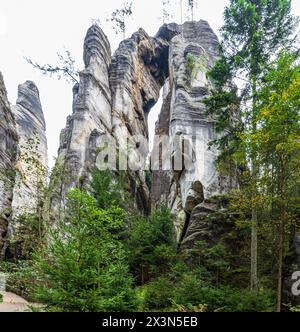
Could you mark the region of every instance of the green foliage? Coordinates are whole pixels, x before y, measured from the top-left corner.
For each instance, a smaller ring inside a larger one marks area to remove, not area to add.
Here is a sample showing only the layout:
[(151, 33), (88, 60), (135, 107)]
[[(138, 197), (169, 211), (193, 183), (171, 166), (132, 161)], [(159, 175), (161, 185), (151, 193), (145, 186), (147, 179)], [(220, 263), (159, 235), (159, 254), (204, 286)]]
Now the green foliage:
[[(274, 59), (279, 60), (282, 49), (290, 50), (293, 46), (292, 36), (296, 26), (297, 20), (291, 13), (291, 0), (231, 0), (224, 13), (224, 24), (221, 30), (222, 40), (222, 56), (209, 74), (214, 81), (215, 87), (212, 94), (206, 101), (208, 112), (214, 120), (216, 130), (222, 134), (220, 139), (214, 142), (221, 151), (219, 162), (220, 166), (229, 165), (229, 174), (236, 176), (240, 174), (240, 182), (246, 198), (251, 204), (251, 287), (253, 291), (257, 292), (258, 278), (257, 268), (258, 236), (262, 215), (268, 212), (271, 216), (270, 223), (277, 214), (278, 225), (278, 271), (277, 310), (280, 311), (281, 299), (281, 288), (285, 228), (287, 219), (286, 201), (287, 197), (284, 192), (286, 188), (285, 177), (282, 172), (284, 167), (277, 167), (281, 176), (273, 177), (275, 163), (271, 164), (265, 163), (258, 154), (271, 142), (278, 142), (278, 138), (271, 136), (272, 131), (277, 133), (278, 137), (282, 137), (288, 132), (282, 126), (288, 127), (288, 120), (278, 114), (285, 113), (284, 107), (275, 107), (275, 102), (282, 98), (281, 106), (285, 104), (288, 109), (287, 97), (280, 93), (286, 84), (290, 84), (289, 72), (281, 76), (281, 91), (276, 96), (272, 95), (274, 87), (270, 84), (270, 68)], [(269, 134), (261, 132), (266, 126), (261, 118), (264, 103), (270, 104), (278, 116), (273, 116), (278, 121), (269, 122)], [(275, 145), (270, 144), (267, 148), (269, 161), (272, 159), (282, 166), (282, 156), (270, 151), (287, 150), (286, 142)], [(267, 201), (263, 196), (276, 196), (277, 204), (261, 205)], [(264, 181), (272, 178), (272, 187), (265, 187)], [(260, 174), (268, 174), (263, 180)], [(273, 190), (276, 185), (278, 192)]]
[(192, 80), (196, 78), (199, 71), (206, 73), (207, 69), (207, 59), (204, 54), (199, 56), (194, 55), (196, 54), (188, 53), (186, 57), (187, 64), (186, 65), (188, 76), (190, 80)]
[(294, 306), (296, 307), (291, 307), (290, 310), (292, 312), (300, 312), (300, 306)]
[(176, 249), (174, 239), (172, 217), (169, 210), (164, 205), (153, 213), (149, 218), (143, 217), (137, 217), (132, 219), (128, 227), (127, 236), (128, 259), (131, 269), (142, 284), (152, 277), (163, 271), (168, 269), (169, 266), (174, 259), (176, 254)]
[(188, 273), (183, 275), (181, 282), (177, 285), (174, 300), (176, 304), (187, 306), (196, 306), (200, 304), (205, 305), (209, 311), (223, 311), (227, 312), (236, 311), (244, 312), (257, 311), (271, 311), (274, 306), (274, 297), (272, 293), (265, 292), (261, 291), (258, 295), (254, 295), (250, 292), (232, 288), (227, 286), (219, 285), (215, 287), (210, 284), (208, 284), (200, 279), (193, 273)]
[(47, 231), (46, 228), (45, 222), (35, 214), (29, 214), (19, 215), (15, 221), (18, 226), (17, 227), (10, 242), (9, 248), (10, 254), (14, 257), (18, 259), (32, 259), (32, 254), (38, 251), (40, 247), (44, 245), (46, 240), (45, 237)]
[(36, 255), (35, 259), (40, 285), (37, 289), (36, 294), (38, 299), (47, 305), (49, 310), (78, 311), (130, 311), (135, 309), (137, 304), (132, 284), (133, 280), (129, 273), (125, 260), (125, 252), (118, 238), (118, 233), (124, 226), (123, 221), (124, 213), (122, 209), (115, 207), (104, 210), (98, 208), (94, 199), (86, 193), (78, 190), (71, 190), (68, 199), (68, 206), (65, 220), (58, 222), (55, 228), (50, 231), (49, 246)]
[(8, 262), (0, 261), (0, 272), (6, 273), (6, 290), (16, 294), (26, 299), (26, 300), (34, 302), (36, 299), (34, 295), (34, 289), (37, 284), (37, 275), (34, 266), (33, 262), (30, 260), (17, 260), (19, 261)]
[(148, 187), (151, 192), (152, 186), (152, 172), (150, 171), (145, 171), (145, 180)]
[[(208, 113), (212, 115), (215, 121), (215, 127), (218, 132), (226, 132), (216, 143), (221, 151), (221, 159), (241, 164), (241, 159), (245, 159), (246, 155), (241, 146), (240, 133), (246, 130), (251, 130), (255, 127), (254, 123), (257, 110), (257, 94), (263, 75), (271, 60), (282, 48), (291, 46), (291, 39), (297, 20), (291, 15), (291, 1), (287, 0), (256, 1), (250, 0), (231, 0), (224, 13), (224, 24), (221, 30), (222, 40), (222, 56), (209, 73), (215, 84), (215, 88), (211, 95), (206, 101), (208, 108)], [(234, 80), (238, 82), (239, 89), (234, 85)]]
[(146, 285), (144, 289), (144, 303), (145, 309), (150, 310), (152, 309), (161, 310), (172, 306), (172, 299), (174, 295), (175, 286), (168, 278), (164, 277), (159, 277)]
[(92, 173), (91, 191), (93, 196), (96, 200), (97, 206), (102, 209), (106, 209), (115, 206), (120, 206), (130, 212), (130, 205), (132, 205), (132, 198), (130, 197), (129, 190), (126, 177), (126, 172), (119, 172), (116, 174), (110, 171), (101, 171), (95, 168)]
[(194, 246), (193, 251), (194, 259), (197, 255), (197, 259), (200, 266), (204, 266), (207, 270), (213, 272), (217, 282), (220, 274), (226, 274), (227, 269), (230, 267), (228, 250), (222, 242), (212, 246), (205, 241), (198, 241)]

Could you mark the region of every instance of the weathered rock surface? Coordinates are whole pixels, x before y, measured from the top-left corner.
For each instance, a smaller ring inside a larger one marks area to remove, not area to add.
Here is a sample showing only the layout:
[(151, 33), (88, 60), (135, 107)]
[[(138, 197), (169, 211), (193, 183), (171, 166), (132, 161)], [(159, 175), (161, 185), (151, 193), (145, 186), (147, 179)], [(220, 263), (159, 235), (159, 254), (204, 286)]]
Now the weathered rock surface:
[[(148, 127), (147, 118), (151, 109), (159, 99), (161, 89), (168, 75), (168, 53), (169, 45), (168, 40), (157, 37), (151, 38), (142, 28), (131, 37), (122, 42), (113, 57), (110, 72), (110, 81), (112, 93), (112, 111), (113, 135), (122, 149), (125, 149), (126, 143), (125, 138), (136, 137), (135, 143), (141, 145), (140, 154), (145, 158), (148, 153), (148, 144), (144, 145), (137, 137), (140, 136), (148, 140)], [(140, 210), (148, 213), (150, 209), (149, 189), (146, 184), (144, 171), (137, 171), (128, 173), (130, 174), (132, 190), (135, 194), (135, 199)], [(133, 160), (138, 159), (137, 155), (133, 154), (129, 156)]]
[(17, 147), (18, 137), (15, 126), (15, 121), (8, 102), (7, 95), (3, 80), (2, 74), (0, 72), (0, 255), (4, 254), (9, 222), (11, 219), (11, 207), (15, 174), (15, 167), (17, 152)]
[[(224, 193), (229, 190), (226, 178), (222, 177), (216, 170), (215, 162), (218, 153), (214, 147), (209, 147), (209, 143), (217, 138), (213, 128), (213, 121), (207, 115), (204, 100), (209, 94), (213, 84), (207, 78), (206, 73), (213, 65), (219, 55), (217, 38), (206, 21), (186, 22), (180, 27), (172, 25), (167, 27), (176, 31), (170, 42), (169, 59), (169, 92), (165, 96), (162, 110), (157, 127), (157, 134), (162, 135), (168, 134), (170, 136), (171, 152), (172, 157), (179, 160), (188, 153), (191, 157), (186, 160), (179, 171), (155, 173), (153, 187), (153, 201), (160, 201), (162, 196), (166, 197), (166, 187), (169, 192), (167, 200), (176, 218), (175, 225), (178, 239), (182, 237), (182, 232), (188, 225), (189, 216), (197, 205), (210, 197)], [(183, 143), (186, 150), (181, 149)], [(160, 30), (166, 32), (166, 27)], [(161, 188), (160, 192), (157, 187)]]
[(66, 128), (61, 132), (58, 156), (54, 172), (52, 176), (51, 183), (52, 193), (50, 199), (50, 208), (53, 212), (58, 213), (61, 207), (64, 207), (67, 192), (70, 188), (78, 185), (82, 185), (88, 181), (91, 174), (91, 169), (95, 164), (97, 147), (99, 146), (101, 140), (101, 136), (110, 134), (112, 129), (111, 114), (111, 96), (108, 72), (111, 60), (111, 52), (109, 43), (106, 36), (97, 25), (93, 25), (88, 31), (84, 43), (84, 52), (83, 56), (85, 65), (85, 69), (80, 73), (80, 83), (75, 85), (73, 92), (73, 113), (67, 120)]
[[(142, 28), (130, 38), (123, 41), (111, 59), (109, 43), (105, 35), (97, 25), (93, 25), (88, 31), (84, 44), (84, 60), (86, 68), (80, 75), (80, 83), (74, 87), (73, 115), (68, 118), (66, 128), (62, 131), (61, 140), (56, 167), (60, 171), (54, 172), (61, 176), (59, 181), (52, 179), (52, 184), (55, 189), (51, 197), (50, 207), (51, 211), (57, 211), (64, 206), (67, 190), (76, 185), (84, 185), (90, 179), (91, 171), (95, 163), (98, 149), (104, 136), (114, 137), (120, 149), (125, 151), (127, 147), (127, 138), (143, 136), (147, 143), (148, 135), (147, 116), (151, 108), (157, 101), (162, 87), (168, 74), (168, 52), (169, 44), (166, 38), (151, 38)], [(146, 213), (150, 211), (149, 191), (146, 182), (144, 171), (132, 170), (129, 173), (130, 183), (138, 207)], [(135, 145), (141, 144), (141, 152), (144, 156), (148, 154), (148, 146), (136, 140)], [(132, 153), (131, 158), (134, 163), (137, 156)]]
[(158, 101), (162, 87), (164, 87), (164, 102), (156, 129), (158, 135), (169, 135), (171, 158), (180, 158), (184, 155), (180, 141), (193, 141), (196, 137), (200, 142), (200, 146), (192, 146), (190, 166), (177, 171), (160, 169), (154, 172), (151, 196), (146, 182), (145, 171), (141, 168), (129, 172), (130, 183), (137, 205), (142, 212), (149, 213), (150, 207), (166, 200), (177, 218), (175, 222), (178, 240), (182, 238), (182, 233), (187, 227), (189, 217), (195, 207), (205, 200), (228, 190), (227, 181), (216, 171), (215, 162), (218, 152), (213, 148), (209, 148), (209, 142), (216, 139), (212, 121), (205, 113), (204, 99), (208, 94), (213, 84), (206, 78), (206, 72), (214, 63), (218, 56), (218, 40), (206, 21), (185, 22), (182, 26), (173, 23), (162, 26), (155, 37), (151, 37), (141, 28), (129, 38), (121, 42), (119, 47), (111, 59), (109, 42), (100, 28), (95, 24), (88, 30), (84, 45), (84, 60), (86, 68), (80, 75), (80, 83), (74, 87), (73, 114), (68, 118), (66, 127), (62, 132), (57, 164), (56, 164), (58, 180), (52, 179), (53, 191), (51, 198), (51, 210), (56, 211), (63, 207), (68, 189), (76, 185), (84, 185), (90, 180), (91, 172), (96, 160), (97, 152), (104, 135), (114, 137), (121, 151), (127, 149), (127, 139), (135, 136), (134, 145), (140, 149), (129, 154), (129, 163), (138, 161), (138, 153), (145, 157), (148, 153), (148, 131), (147, 116), (154, 104)]
[(46, 185), (47, 179), (47, 168), (48, 162), (47, 149), (46, 128), (44, 116), (40, 100), (38, 88), (33, 81), (27, 81), (23, 84), (19, 85), (18, 90), (18, 98), (16, 104), (12, 109), (15, 119), (17, 132), (19, 136), (18, 155), (16, 169), (17, 169), (13, 195), (12, 207), (13, 213), (13, 219), (18, 217), (18, 215), (36, 212), (41, 199), (42, 192)]

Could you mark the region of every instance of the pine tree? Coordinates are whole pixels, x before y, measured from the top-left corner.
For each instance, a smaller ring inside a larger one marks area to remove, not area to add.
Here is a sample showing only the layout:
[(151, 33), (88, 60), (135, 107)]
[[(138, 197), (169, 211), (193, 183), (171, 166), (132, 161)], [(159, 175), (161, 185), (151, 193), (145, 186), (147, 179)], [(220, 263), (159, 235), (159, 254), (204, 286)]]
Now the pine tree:
[(124, 227), (124, 212), (121, 208), (113, 207), (105, 210), (97, 208), (95, 198), (82, 191), (74, 189), (69, 192), (67, 210), (64, 220), (58, 222), (50, 232), (48, 247), (35, 256), (35, 265), (37, 273), (38, 285), (36, 292), (37, 299), (47, 305), (48, 310), (73, 311), (131, 311), (135, 309), (137, 304), (135, 294), (132, 288), (133, 279), (128, 271), (128, 267), (125, 260), (126, 254), (122, 245), (118, 238), (120, 232)]

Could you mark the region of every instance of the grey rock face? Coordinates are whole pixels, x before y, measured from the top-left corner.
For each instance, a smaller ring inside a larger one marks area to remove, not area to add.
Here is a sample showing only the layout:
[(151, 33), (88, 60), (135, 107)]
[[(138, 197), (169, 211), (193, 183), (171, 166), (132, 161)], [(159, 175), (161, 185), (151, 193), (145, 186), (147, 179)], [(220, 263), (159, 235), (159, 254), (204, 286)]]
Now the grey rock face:
[(16, 123), (17, 132), (20, 138), (19, 143), (18, 155), (16, 168), (17, 170), (15, 182), (12, 206), (13, 214), (13, 219), (21, 214), (32, 213), (37, 210), (38, 201), (41, 194), (42, 188), (46, 186), (47, 176), (47, 167), (48, 163), (47, 150), (46, 127), (38, 89), (34, 82), (27, 81), (23, 84), (19, 85), (18, 90), (18, 97), (16, 105), (12, 108)]
[[(166, 27), (161, 28), (158, 34), (165, 36), (172, 35), (169, 52), (169, 92), (165, 95), (162, 111), (157, 126), (159, 135), (168, 133), (170, 137), (171, 149), (171, 155), (175, 158), (180, 158), (188, 152), (192, 158), (187, 158), (188, 164), (179, 171), (154, 173), (153, 196), (154, 202), (159, 201), (161, 196), (166, 196), (165, 190), (168, 190), (167, 200), (176, 218), (175, 223), (178, 239), (182, 237), (182, 232), (188, 225), (189, 215), (193, 213), (195, 207), (210, 197), (224, 193), (229, 190), (227, 179), (221, 176), (216, 170), (215, 162), (218, 152), (214, 147), (209, 147), (209, 143), (217, 138), (213, 128), (213, 122), (207, 115), (204, 100), (209, 94), (213, 84), (208, 79), (206, 73), (213, 65), (219, 55), (218, 48), (219, 44), (217, 38), (206, 21), (186, 22), (181, 26), (167, 25), (171, 32), (167, 34)], [(185, 147), (186, 151), (181, 150), (183, 142)], [(160, 192), (157, 187), (161, 188)]]
[[(109, 42), (99, 27), (95, 25), (88, 30), (84, 45), (84, 60), (86, 68), (80, 75), (80, 84), (74, 88), (73, 114), (68, 119), (66, 128), (62, 132), (57, 164), (58, 172), (62, 177), (52, 194), (51, 201), (52, 210), (64, 204), (65, 196), (69, 188), (76, 185), (84, 185), (89, 181), (99, 145), (104, 134), (115, 138), (120, 149), (126, 149), (126, 139), (135, 136), (142, 136), (148, 139), (147, 115), (158, 100), (162, 87), (164, 87), (164, 99), (163, 106), (156, 129), (157, 135), (169, 135), (172, 157), (181, 156), (183, 152), (177, 144), (178, 138), (182, 140), (186, 136), (200, 138), (202, 145), (192, 149), (193, 160), (189, 169), (185, 168), (180, 171), (154, 171), (151, 196), (147, 185), (144, 170), (129, 172), (131, 186), (138, 206), (145, 213), (160, 202), (167, 201), (173, 212), (179, 218), (175, 222), (178, 240), (180, 239), (188, 217), (196, 206), (210, 197), (228, 190), (226, 180), (217, 173), (215, 163), (217, 152), (214, 148), (209, 149), (208, 145), (210, 141), (216, 139), (212, 121), (207, 117), (203, 100), (208, 94), (213, 84), (206, 78), (206, 72), (214, 63), (218, 56), (218, 40), (206, 21), (198, 22), (187, 22), (181, 26), (173, 23), (162, 26), (155, 37), (151, 37), (141, 28), (129, 38), (124, 40), (111, 59)], [(148, 153), (146, 146), (144, 154)]]
[[(84, 60), (86, 68), (80, 75), (80, 84), (74, 87), (73, 115), (68, 118), (66, 127), (61, 134), (61, 140), (56, 167), (60, 176), (60, 180), (51, 179), (54, 189), (50, 199), (50, 210), (55, 211), (64, 206), (65, 199), (68, 189), (76, 185), (84, 185), (90, 180), (91, 172), (96, 160), (97, 150), (104, 135), (114, 137), (121, 150), (126, 148), (126, 139), (135, 136), (142, 136), (148, 138), (147, 116), (151, 108), (158, 100), (160, 91), (168, 74), (168, 50), (169, 46), (167, 38), (151, 38), (142, 28), (130, 38), (123, 41), (111, 60), (109, 43), (103, 32), (97, 25), (93, 25), (88, 31), (84, 43)], [(144, 171), (131, 171), (129, 175), (131, 188), (134, 193), (137, 204), (141, 210), (147, 213), (150, 207), (149, 190), (146, 184)]]
[[(113, 57), (110, 72), (110, 83), (112, 91), (112, 112), (113, 134), (122, 150), (126, 144), (125, 139), (134, 136), (142, 136), (148, 139), (148, 129), (147, 118), (151, 109), (159, 99), (161, 89), (168, 75), (168, 53), (169, 45), (168, 41), (159, 37), (152, 38), (143, 30), (141, 29), (128, 39), (122, 42)], [(130, 172), (131, 184), (139, 209), (147, 213), (150, 209), (149, 190), (146, 184), (144, 171), (138, 171), (136, 172)], [(145, 156), (148, 152), (148, 146), (144, 152)]]
[[(218, 39), (205, 21), (198, 22), (185, 22), (182, 33), (172, 39), (170, 50), (170, 78), (172, 94), (171, 107), (170, 132), (171, 139), (185, 135), (190, 138), (195, 137), (199, 139), (200, 147), (203, 151), (195, 151), (195, 157), (193, 157), (191, 170), (183, 170), (178, 180), (180, 188), (182, 203), (183, 208), (189, 213), (198, 204), (205, 198), (222, 193), (221, 181), (214, 165), (218, 151), (208, 147), (209, 142), (217, 138), (214, 132), (212, 122), (205, 113), (206, 109), (203, 100), (208, 96), (211, 85), (206, 76), (206, 73), (213, 64), (218, 55)], [(188, 66), (189, 59), (193, 59), (192, 68)], [(174, 149), (173, 153), (176, 154), (176, 147), (174, 143)]]
[(7, 99), (7, 95), (3, 80), (2, 74), (0, 72), (0, 256), (4, 254), (6, 238), (7, 238), (8, 226), (11, 220), (11, 207), (15, 174), (14, 170), (16, 161), (18, 137), (15, 126), (15, 122)]
[(114, 135), (121, 143), (123, 138), (134, 135), (142, 135), (148, 138), (147, 115), (159, 98), (160, 90), (168, 74), (168, 64), (167, 60), (168, 42), (158, 39), (149, 37), (145, 31), (141, 29), (131, 37), (122, 42), (113, 57), (110, 73), (110, 80), (112, 91), (113, 101), (112, 103)]
[(85, 65), (85, 69), (80, 73), (80, 83), (75, 86), (73, 90), (73, 113), (67, 120), (66, 128), (61, 132), (60, 143), (57, 160), (50, 184), (52, 191), (50, 199), (50, 208), (53, 212), (58, 213), (60, 208), (64, 206), (66, 195), (70, 188), (78, 185), (82, 185), (88, 181), (91, 174), (91, 170), (95, 163), (96, 154), (95, 152), (101, 140), (101, 136), (110, 134), (112, 129), (111, 114), (111, 96), (108, 72), (111, 60), (111, 55), (110, 46), (106, 36), (97, 25), (93, 25), (88, 31), (84, 43), (84, 52), (83, 56)]

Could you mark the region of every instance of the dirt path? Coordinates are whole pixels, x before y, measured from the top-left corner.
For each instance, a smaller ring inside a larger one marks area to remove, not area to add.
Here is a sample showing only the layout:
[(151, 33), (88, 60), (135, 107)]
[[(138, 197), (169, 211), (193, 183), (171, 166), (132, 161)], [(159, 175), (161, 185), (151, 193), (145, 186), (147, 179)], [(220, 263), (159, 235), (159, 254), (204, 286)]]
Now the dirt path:
[(0, 292), (3, 296), (3, 301), (0, 305), (0, 312), (23, 312), (28, 310), (28, 305), (31, 305), (27, 301), (20, 297), (12, 293), (8, 292)]

